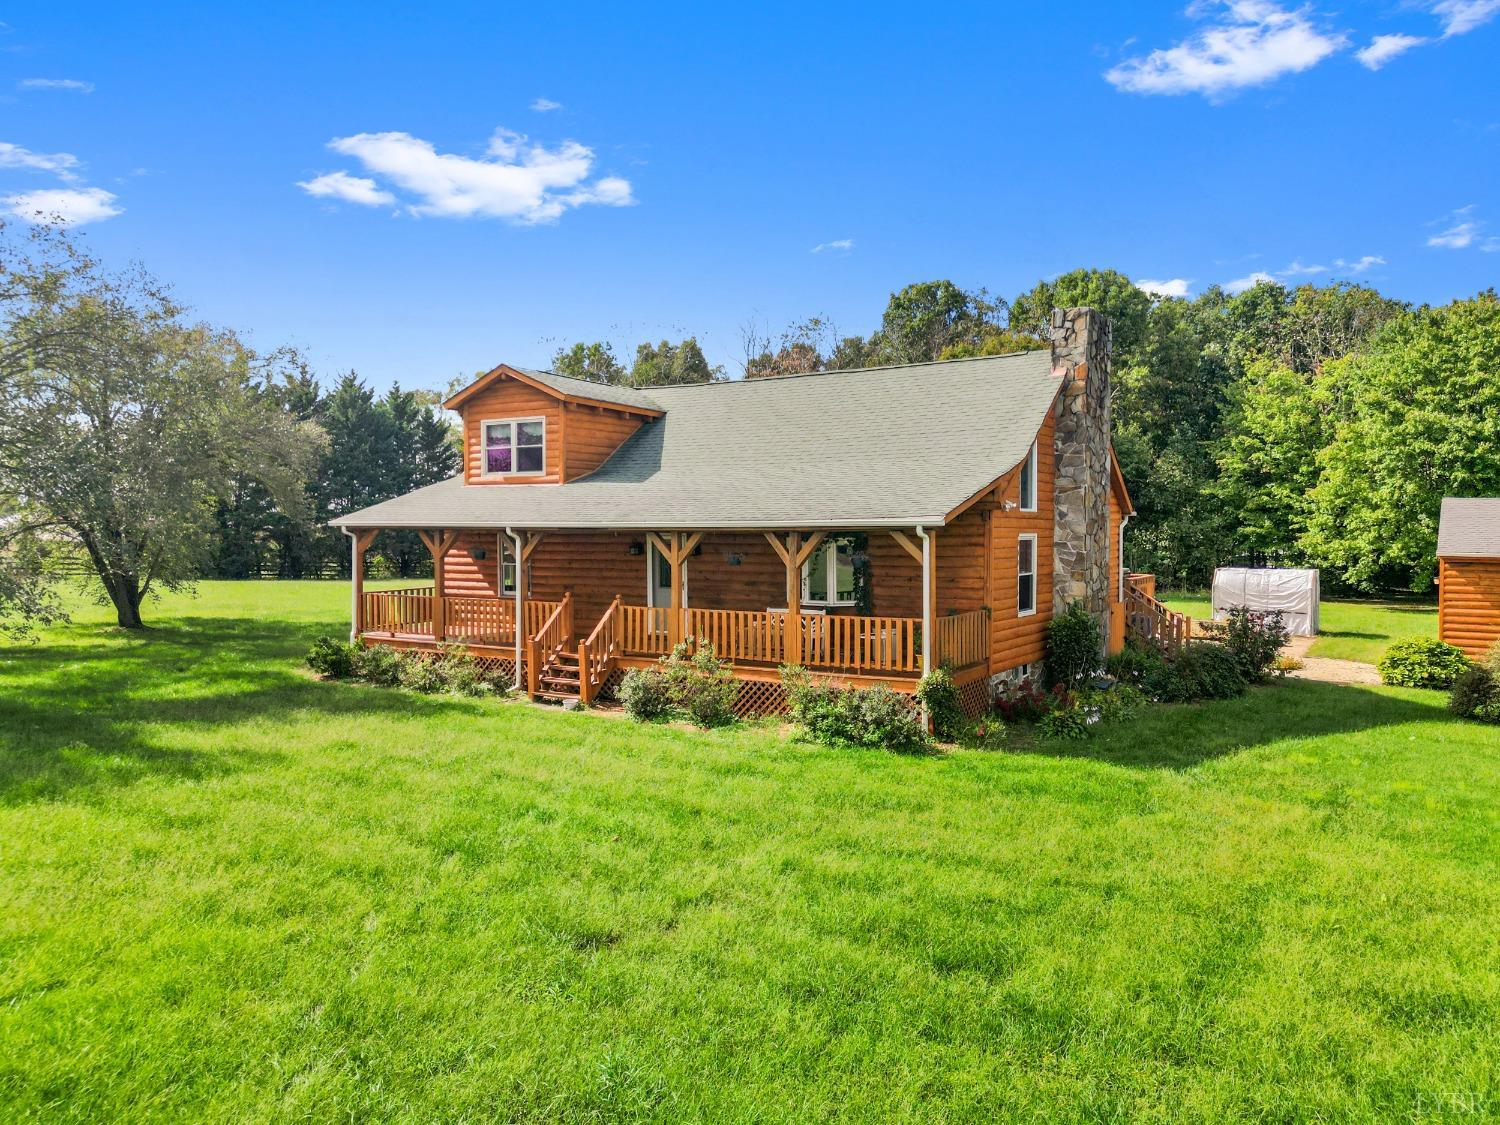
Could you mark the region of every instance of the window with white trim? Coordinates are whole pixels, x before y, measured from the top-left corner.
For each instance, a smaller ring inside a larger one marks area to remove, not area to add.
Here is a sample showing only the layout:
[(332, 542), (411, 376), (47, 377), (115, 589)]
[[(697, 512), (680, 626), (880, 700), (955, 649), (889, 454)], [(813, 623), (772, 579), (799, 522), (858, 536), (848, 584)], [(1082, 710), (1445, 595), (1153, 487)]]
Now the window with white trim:
[(825, 539), (802, 566), (802, 599), (805, 604), (835, 606), (856, 605), (853, 546), (848, 540)]
[(1037, 491), (1037, 464), (1038, 452), (1037, 445), (1034, 441), (1021, 468), (1019, 492), (1019, 506), (1021, 511), (1034, 512), (1038, 510)]
[(1018, 616), (1026, 616), (1036, 613), (1036, 553), (1037, 537), (1033, 534), (1023, 534), (1018, 540), (1017, 599)]
[(483, 421), (481, 430), (483, 445), (482, 476), (542, 475), (545, 470), (545, 420), (540, 417)]

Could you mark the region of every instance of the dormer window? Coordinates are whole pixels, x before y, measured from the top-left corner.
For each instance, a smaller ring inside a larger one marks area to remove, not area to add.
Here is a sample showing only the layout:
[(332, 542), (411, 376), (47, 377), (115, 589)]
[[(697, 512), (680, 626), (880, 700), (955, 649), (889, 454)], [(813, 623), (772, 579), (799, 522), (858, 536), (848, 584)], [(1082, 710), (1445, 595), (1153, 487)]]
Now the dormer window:
[(485, 421), (482, 425), (484, 447), (483, 476), (542, 475), (545, 471), (545, 420), (539, 417), (516, 419)]

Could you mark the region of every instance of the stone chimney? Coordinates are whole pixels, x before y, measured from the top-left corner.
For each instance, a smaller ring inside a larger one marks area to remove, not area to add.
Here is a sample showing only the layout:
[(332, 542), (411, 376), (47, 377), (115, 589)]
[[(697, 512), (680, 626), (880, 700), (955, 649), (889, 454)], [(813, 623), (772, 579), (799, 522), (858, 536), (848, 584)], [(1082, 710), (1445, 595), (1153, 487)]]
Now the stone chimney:
[(1059, 614), (1075, 601), (1081, 601), (1101, 622), (1101, 645), (1108, 636), (1111, 583), (1109, 517), (1111, 415), (1110, 368), (1111, 361), (1110, 324), (1102, 314), (1090, 308), (1053, 309), (1049, 334), (1054, 375), (1064, 380), (1055, 408), (1054, 560), (1053, 609)]

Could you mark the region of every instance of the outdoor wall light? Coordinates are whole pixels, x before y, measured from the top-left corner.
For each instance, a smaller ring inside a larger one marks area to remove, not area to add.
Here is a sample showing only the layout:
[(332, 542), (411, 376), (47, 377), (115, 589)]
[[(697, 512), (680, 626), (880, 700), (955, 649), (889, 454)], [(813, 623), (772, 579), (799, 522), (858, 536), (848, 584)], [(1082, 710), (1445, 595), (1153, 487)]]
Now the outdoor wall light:
[(644, 552), (644, 543), (640, 541), (632, 541), (629, 545), (629, 554), (632, 556), (641, 556)]
[(477, 561), (485, 559), (487, 555), (486, 548), (478, 546), (474, 546), (469, 548), (468, 552), (471, 558)]
[(737, 566), (741, 565), (742, 559), (741, 555), (732, 553), (727, 556), (728, 565), (733, 566)]

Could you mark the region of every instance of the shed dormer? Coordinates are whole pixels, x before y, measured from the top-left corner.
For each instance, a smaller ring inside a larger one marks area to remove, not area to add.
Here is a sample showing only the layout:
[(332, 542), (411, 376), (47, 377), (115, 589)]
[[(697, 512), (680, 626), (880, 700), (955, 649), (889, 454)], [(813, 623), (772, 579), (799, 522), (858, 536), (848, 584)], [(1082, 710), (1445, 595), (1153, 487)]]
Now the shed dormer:
[(443, 404), (461, 415), (464, 447), (464, 482), (473, 485), (508, 484), (556, 484), (578, 479), (594, 471), (642, 425), (660, 417), (665, 413), (645, 392), (499, 364)]

